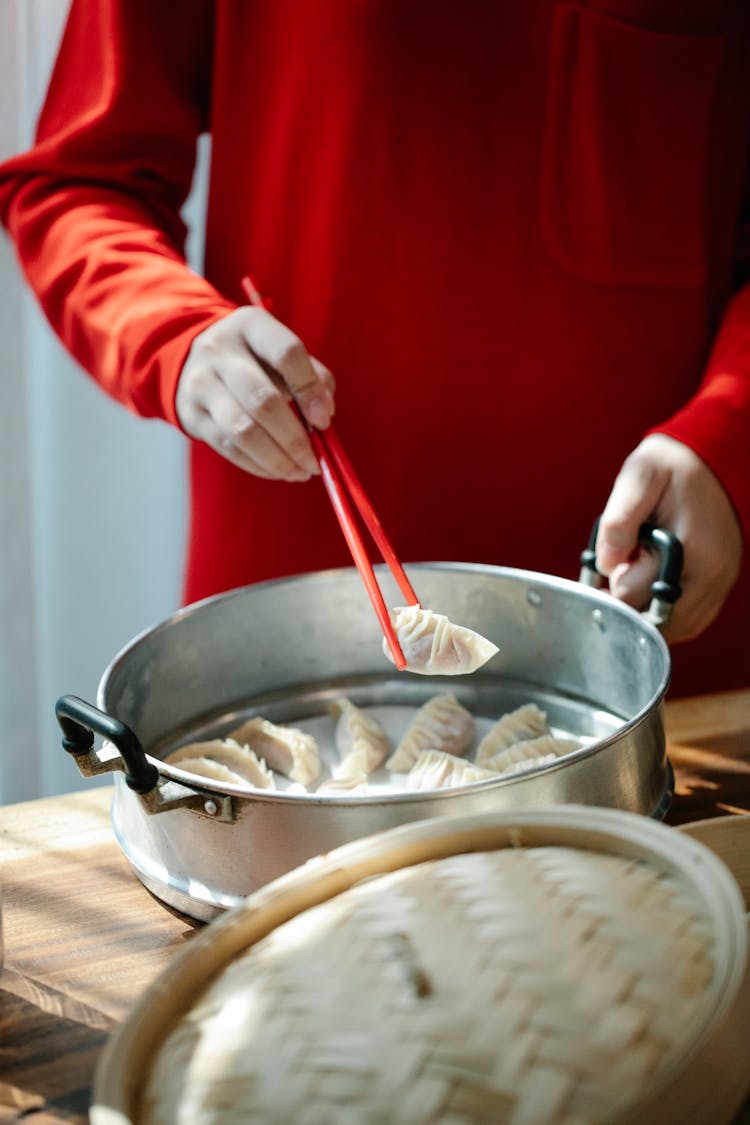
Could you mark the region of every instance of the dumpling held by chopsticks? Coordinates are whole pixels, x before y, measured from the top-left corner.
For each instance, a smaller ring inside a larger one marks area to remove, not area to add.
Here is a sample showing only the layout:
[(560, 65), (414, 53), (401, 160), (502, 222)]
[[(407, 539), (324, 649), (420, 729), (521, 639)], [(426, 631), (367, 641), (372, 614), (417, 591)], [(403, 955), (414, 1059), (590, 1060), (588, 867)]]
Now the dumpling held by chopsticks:
[[(497, 646), (473, 630), (453, 623), (445, 616), (422, 608), (418, 605), (394, 608), (390, 615), (408, 670), (417, 673), (429, 675), (455, 675), (473, 673), (499, 651)], [(393, 658), (385, 640), (382, 646), (385, 654), (393, 663)]]

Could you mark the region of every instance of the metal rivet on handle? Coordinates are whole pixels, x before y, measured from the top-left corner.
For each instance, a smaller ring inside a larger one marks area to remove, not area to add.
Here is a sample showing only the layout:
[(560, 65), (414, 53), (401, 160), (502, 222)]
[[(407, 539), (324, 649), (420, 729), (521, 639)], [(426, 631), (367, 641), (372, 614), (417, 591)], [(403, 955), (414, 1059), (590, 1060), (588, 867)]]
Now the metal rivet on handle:
[(207, 799), (204, 803), (204, 809), (207, 814), (211, 816), (215, 816), (219, 811), (219, 807), (216, 801), (212, 799)]
[(540, 593), (534, 589), (528, 589), (526, 597), (528, 603), (533, 606), (538, 607), (542, 605), (542, 598)]

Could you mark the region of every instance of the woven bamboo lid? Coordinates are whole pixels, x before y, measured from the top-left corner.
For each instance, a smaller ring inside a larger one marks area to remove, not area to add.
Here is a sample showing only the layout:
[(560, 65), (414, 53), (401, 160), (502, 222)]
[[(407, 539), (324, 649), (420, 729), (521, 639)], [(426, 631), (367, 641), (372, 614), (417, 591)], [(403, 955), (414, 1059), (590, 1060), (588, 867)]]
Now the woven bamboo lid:
[(571, 806), (544, 811), (421, 822), (350, 845), (307, 865), (252, 896), (245, 905), (206, 928), (147, 993), (110, 1043), (96, 1076), (93, 1125), (246, 1121), (312, 1123), (510, 1122), (514, 1125), (729, 1121), (748, 1081), (743, 1053), (750, 1027), (747, 938), (741, 896), (726, 867), (701, 844), (633, 814)]

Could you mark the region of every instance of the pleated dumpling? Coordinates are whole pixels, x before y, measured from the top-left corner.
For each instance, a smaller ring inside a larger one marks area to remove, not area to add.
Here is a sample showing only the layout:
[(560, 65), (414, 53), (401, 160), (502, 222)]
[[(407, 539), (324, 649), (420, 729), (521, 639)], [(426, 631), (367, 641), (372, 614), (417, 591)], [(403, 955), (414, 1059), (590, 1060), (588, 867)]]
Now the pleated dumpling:
[(381, 766), (387, 755), (390, 747), (388, 735), (380, 722), (370, 713), (358, 707), (345, 697), (339, 697), (331, 702), (330, 711), (337, 720), (335, 732), (335, 741), (341, 760), (334, 770), (335, 778), (344, 778), (361, 774), (368, 775)]
[(170, 763), (190, 774), (206, 779), (239, 786), (247, 786), (247, 782), (244, 778), (228, 767), (208, 757), (198, 756), (192, 758), (187, 758), (177, 763)]
[(474, 735), (474, 718), (457, 700), (453, 695), (446, 693), (434, 697), (420, 707), (412, 719), (394, 753), (386, 762), (387, 768), (393, 771), (402, 772), (408, 771), (414, 764), (421, 750), (434, 749), (461, 756), (468, 750)]
[(538, 767), (580, 748), (580, 743), (572, 739), (560, 739), (548, 734), (535, 739), (518, 741), (482, 763), (482, 768), (503, 775), (513, 774)]
[[(422, 608), (418, 605), (392, 609), (390, 616), (409, 671), (429, 675), (455, 675), (473, 673), (499, 651), (497, 646), (473, 630), (453, 623), (445, 616)], [(392, 660), (390, 649), (384, 639), (383, 649), (386, 656)]]
[(535, 703), (529, 703), (503, 715), (491, 728), (480, 741), (475, 757), (477, 763), (482, 764), (516, 742), (537, 738), (551, 733), (546, 715)]
[(466, 759), (437, 750), (421, 750), (414, 764), (407, 775), (406, 784), (408, 789), (417, 791), (460, 786), (474, 782), (496, 778), (498, 774), (467, 761)]
[(368, 785), (367, 775), (363, 772), (358, 773), (352, 772), (351, 774), (340, 777), (325, 780), (317, 788), (316, 792), (321, 794), (336, 795), (356, 794), (366, 792)]
[(166, 757), (165, 762), (183, 770), (220, 781), (266, 789), (275, 789), (275, 782), (269, 769), (250, 748), (241, 745), (232, 739), (226, 738), (189, 744), (179, 748)]
[(319, 746), (313, 736), (296, 728), (277, 725), (257, 715), (230, 732), (230, 737), (249, 747), (273, 769), (304, 785), (308, 785), (317, 780), (321, 771)]

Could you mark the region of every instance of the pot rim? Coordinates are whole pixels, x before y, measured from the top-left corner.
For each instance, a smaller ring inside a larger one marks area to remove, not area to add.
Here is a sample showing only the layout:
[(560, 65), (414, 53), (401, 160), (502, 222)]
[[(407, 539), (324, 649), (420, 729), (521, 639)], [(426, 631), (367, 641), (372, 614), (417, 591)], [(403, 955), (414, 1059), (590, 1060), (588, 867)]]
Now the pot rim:
[[(395, 804), (416, 804), (457, 799), (469, 792), (474, 793), (506, 786), (523, 784), (524, 780), (563, 769), (606, 751), (613, 743), (631, 735), (661, 703), (669, 686), (671, 665), (669, 649), (659, 629), (640, 612), (603, 590), (569, 579), (530, 570), (478, 563), (433, 561), (404, 564), (407, 571), (445, 570), (520, 581), (570, 593), (632, 620), (658, 646), (662, 659), (663, 669), (660, 682), (645, 705), (614, 731), (556, 761), (544, 764), (519, 774), (473, 782), (456, 788), (420, 791), (397, 791), (392, 794), (300, 794), (238, 786), (202, 778), (198, 785), (196, 777), (144, 751), (148, 762), (153, 764), (162, 776), (185, 785), (200, 793), (225, 795), (265, 802), (331, 806)], [(356, 573), (355, 567), (341, 567), (298, 573), (234, 588), (184, 606), (169, 616), (143, 629), (121, 647), (104, 670), (97, 689), (97, 705), (107, 713), (106, 698), (109, 684), (128, 655), (146, 640), (215, 603), (229, 601), (246, 595), (250, 590), (259, 592), (285, 584), (295, 584), (312, 577), (324, 581), (331, 581), (340, 576)], [(377, 564), (374, 570), (389, 573), (385, 564)], [(451, 682), (457, 677), (447, 677)]]

